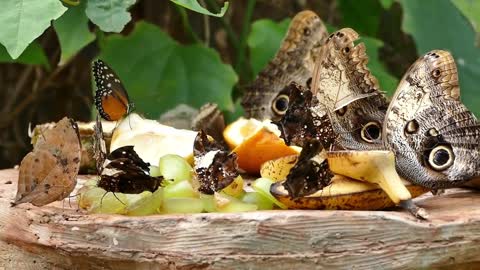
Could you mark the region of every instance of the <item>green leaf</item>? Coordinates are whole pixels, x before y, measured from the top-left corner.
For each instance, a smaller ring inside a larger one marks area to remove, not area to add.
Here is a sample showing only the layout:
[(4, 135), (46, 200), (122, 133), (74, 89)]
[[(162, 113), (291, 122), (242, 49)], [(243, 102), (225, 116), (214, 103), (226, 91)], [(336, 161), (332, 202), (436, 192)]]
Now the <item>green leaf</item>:
[(226, 12), (227, 11), (229, 6), (229, 2), (225, 2), (219, 13), (212, 13), (200, 5), (197, 1), (198, 0), (170, 0), (176, 4), (184, 7), (199, 13), (217, 17), (223, 17)]
[(280, 46), (284, 36), (286, 33), (291, 20), (290, 19), (286, 19), (278, 23), (268, 19), (256, 20), (252, 25), (252, 29), (247, 39), (247, 43), (250, 53), (250, 62), (254, 75), (258, 74), (275, 55)]
[(411, 34), (416, 43), (419, 55), (422, 55), (431, 50), (436, 49), (442, 49), (450, 51), (453, 55), (456, 61), (459, 73), (459, 77), (463, 101), (472, 111), (478, 115), (480, 114), (480, 95), (478, 95), (478, 78), (480, 78), (480, 49), (474, 46), (475, 32), (459, 11), (449, 0), (425, 0), (421, 1), (413, 0), (403, 0), (402, 4), (404, 11), (404, 17), (402, 26), (405, 32)]
[(470, 22), (472, 26), (477, 33), (477, 34), (476, 44), (478, 48), (480, 45), (480, 34), (479, 36), (480, 28), (480, 1), (466, 0), (452, 0), (452, 2), (463, 14)]
[(90, 32), (88, 28), (88, 19), (85, 14), (86, 1), (81, 1), (80, 5), (71, 7), (68, 10), (65, 14), (53, 23), (55, 29), (61, 46), (61, 54), (60, 65), (66, 62), (80, 50), (95, 39), (95, 35)]
[(362, 34), (370, 36), (376, 36), (378, 31), (380, 18), (383, 9), (378, 0), (365, 0), (361, 1), (343, 0), (338, 0), (337, 3), (342, 15), (342, 19), (343, 23), (341, 27), (352, 27), (356, 31)]
[(134, 4), (136, 0), (88, 0), (86, 11), (88, 18), (95, 24), (100, 27), (101, 30), (105, 32), (121, 32), (126, 24), (131, 20), (131, 16), (127, 9)]
[(380, 0), (380, 3), (384, 9), (389, 9), (393, 4), (396, 0)]
[(4, 45), (11, 57), (14, 59), (18, 58), (21, 54), (33, 40), (42, 34), (50, 25), (51, 20), (57, 19), (67, 10), (59, 0), (3, 0), (1, 8), (2, 10), (2, 16), (0, 16), (0, 23), (1, 27), (0, 36), (0, 43)]
[(106, 37), (102, 44), (100, 58), (107, 62), (116, 72), (123, 82), (138, 110), (147, 114), (149, 118), (157, 117), (163, 112), (173, 108), (181, 102), (198, 108), (206, 102), (216, 102), (222, 110), (231, 110), (233, 106), (231, 91), (238, 79), (231, 66), (222, 63), (218, 53), (212, 49), (199, 45), (184, 46), (177, 43), (156, 26), (143, 22), (138, 22), (130, 36), (112, 35)]
[(12, 59), (5, 48), (0, 45), (0, 63), (18, 63), (36, 65), (41, 65), (49, 69), (49, 63), (44, 51), (42, 47), (36, 42), (32, 42), (23, 52), (17, 59)]
[(387, 92), (387, 94), (392, 95), (397, 87), (399, 80), (388, 72), (384, 65), (380, 60), (378, 51), (383, 46), (383, 42), (377, 39), (369, 37), (362, 37), (361, 39), (364, 43), (366, 47), (367, 54), (369, 58), (368, 67), (374, 76), (378, 79), (380, 86), (382, 90)]

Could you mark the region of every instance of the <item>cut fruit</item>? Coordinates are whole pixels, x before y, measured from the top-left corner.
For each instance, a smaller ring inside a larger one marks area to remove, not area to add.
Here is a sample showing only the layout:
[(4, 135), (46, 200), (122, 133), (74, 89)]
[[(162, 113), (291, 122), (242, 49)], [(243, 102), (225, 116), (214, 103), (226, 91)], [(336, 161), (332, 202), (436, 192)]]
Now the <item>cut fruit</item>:
[(243, 189), (244, 185), (244, 181), (242, 177), (240, 175), (236, 177), (233, 182), (222, 190), (225, 194), (238, 198), (244, 194), (244, 190)]
[(246, 203), (253, 204), (257, 205), (258, 210), (272, 210), (274, 205), (273, 202), (268, 199), (257, 192), (248, 192), (243, 196), (242, 201)]
[(185, 159), (178, 155), (168, 154), (169, 155), (162, 156), (159, 161), (159, 170), (161, 175), (166, 179), (172, 179), (176, 182), (184, 180), (191, 180), (193, 171), (192, 172), (192, 168)]
[(237, 120), (226, 127), (223, 133), (224, 138), (230, 148), (233, 149), (242, 143), (245, 139), (254, 134), (263, 127), (263, 122), (253, 118), (247, 119), (242, 117)]
[[(295, 198), (290, 197), (280, 181), (271, 186), (271, 192), (278, 200), (291, 209), (347, 210), (377, 210), (395, 206), (395, 203), (389, 198), (388, 194), (384, 191), (376, 184), (354, 180), (345, 176), (335, 175), (330, 185), (315, 193), (305, 197)], [(413, 197), (417, 197), (429, 191), (426, 188), (414, 185), (404, 181), (408, 190)]]
[(148, 196), (141, 199), (134, 203), (129, 205), (125, 210), (125, 214), (131, 216), (144, 216), (153, 214), (158, 213), (162, 205), (163, 199), (163, 189), (159, 188), (152, 194)]
[(203, 207), (203, 202), (201, 199), (197, 198), (169, 198), (163, 200), (162, 213), (200, 213), (203, 211), (204, 205)]
[(362, 181), (378, 184), (388, 195), (393, 202), (398, 205), (402, 201), (411, 199), (411, 195), (398, 175), (395, 168), (395, 159), (394, 154), (390, 151), (335, 151), (327, 153), (329, 168), (333, 173), (342, 175)]
[(258, 174), (261, 166), (264, 162), (286, 156), (297, 154), (299, 153), (297, 149), (287, 146), (284, 141), (267, 128), (263, 127), (253, 135), (248, 138), (234, 149), (233, 152), (236, 152), (238, 157), (237, 162), (240, 168), (251, 174)]
[(198, 194), (193, 188), (189, 181), (178, 181), (180, 182), (175, 182), (164, 187), (164, 195), (163, 195), (165, 199), (174, 198), (198, 198)]
[(178, 129), (163, 125), (154, 120), (143, 119), (137, 114), (131, 113), (121, 121), (113, 133), (110, 148), (110, 152), (120, 147), (128, 145), (135, 145), (134, 149), (143, 160), (153, 165), (158, 164), (161, 157), (167, 154), (176, 154), (186, 159), (190, 162), (193, 162), (193, 143), (196, 136), (197, 132), (189, 130)]
[(274, 181), (282, 181), (286, 179), (291, 169), (296, 163), (299, 155), (291, 155), (268, 161), (262, 164), (260, 171), (261, 177), (270, 179)]
[(271, 190), (271, 186), (275, 183), (271, 180), (266, 178), (259, 178), (253, 182), (252, 187), (257, 193), (270, 201), (282, 209), (287, 209), (287, 207), (283, 203), (279, 201), (272, 195)]

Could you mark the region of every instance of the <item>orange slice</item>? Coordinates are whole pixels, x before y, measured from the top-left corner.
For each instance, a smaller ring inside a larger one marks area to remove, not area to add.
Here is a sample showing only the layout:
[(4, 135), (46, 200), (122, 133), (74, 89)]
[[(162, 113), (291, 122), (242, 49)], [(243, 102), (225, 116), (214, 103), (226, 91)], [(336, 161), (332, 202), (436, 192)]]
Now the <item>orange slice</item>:
[(240, 168), (251, 174), (259, 174), (260, 168), (264, 162), (282, 157), (299, 153), (299, 148), (287, 146), (283, 140), (279, 137), (280, 133), (277, 127), (269, 121), (262, 122), (255, 119), (250, 119), (240, 118), (226, 128), (223, 134), (226, 141), (233, 150), (238, 156), (238, 164)]

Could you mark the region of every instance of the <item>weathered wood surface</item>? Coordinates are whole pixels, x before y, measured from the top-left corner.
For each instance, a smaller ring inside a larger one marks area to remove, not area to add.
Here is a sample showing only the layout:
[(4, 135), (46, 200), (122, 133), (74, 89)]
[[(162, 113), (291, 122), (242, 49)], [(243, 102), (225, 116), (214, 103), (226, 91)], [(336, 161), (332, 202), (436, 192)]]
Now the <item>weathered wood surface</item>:
[(480, 192), (458, 189), (436, 197), (426, 196), (418, 200), (418, 204), (427, 209), (431, 217), (430, 221), (419, 221), (398, 209), (391, 211), (267, 211), (238, 214), (207, 214), (155, 216), (134, 218), (115, 215), (87, 215), (77, 208), (73, 198), (70, 207), (68, 201), (55, 203), (41, 208), (26, 204), (11, 208), (9, 203), (15, 196), (17, 170), (0, 170), (0, 258), (0, 265), (8, 269), (232, 269), (334, 269), (415, 269), (419, 268), (470, 269), (480, 268)]

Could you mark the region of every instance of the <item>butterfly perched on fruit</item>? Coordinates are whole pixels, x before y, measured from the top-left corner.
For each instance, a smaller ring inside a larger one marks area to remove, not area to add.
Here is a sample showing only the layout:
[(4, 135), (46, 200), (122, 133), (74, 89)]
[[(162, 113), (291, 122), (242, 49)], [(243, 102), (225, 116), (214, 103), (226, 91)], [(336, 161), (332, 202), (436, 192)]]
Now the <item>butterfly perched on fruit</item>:
[(93, 64), (93, 73), (97, 89), (95, 93), (94, 102), (97, 109), (102, 118), (109, 121), (115, 121), (119, 120), (131, 112), (134, 108), (133, 104), (130, 100), (126, 90), (119, 78), (111, 68), (106, 63), (101, 60), (96, 60)]
[(480, 123), (477, 119), (460, 100), (460, 92), (457, 69), (454, 59), (448, 51), (434, 50), (421, 57), (411, 66), (402, 79), (388, 108), (383, 126), (384, 142), (387, 148), (395, 153), (397, 171), (404, 178), (416, 184), (433, 189), (456, 187), (480, 175)]

